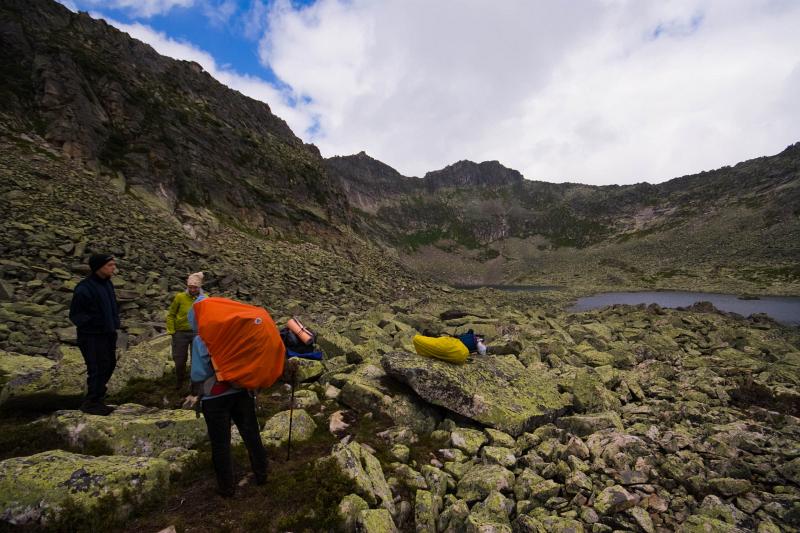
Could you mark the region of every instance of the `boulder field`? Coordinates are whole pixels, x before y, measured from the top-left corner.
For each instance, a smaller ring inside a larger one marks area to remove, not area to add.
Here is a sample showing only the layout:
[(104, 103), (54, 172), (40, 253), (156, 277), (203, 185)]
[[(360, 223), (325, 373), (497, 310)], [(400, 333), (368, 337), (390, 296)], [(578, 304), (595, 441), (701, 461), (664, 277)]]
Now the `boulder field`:
[[(490, 291), (450, 294), (447, 305), (407, 300), (371, 310), (306, 322), (319, 333), (325, 360), (304, 362), (296, 385), (293, 438), (298, 443), (326, 433), (333, 445), (311, 460), (325, 463), (352, 482), (353, 491), (342, 495), (337, 512), (341, 531), (668, 532), (788, 532), (800, 526), (800, 334), (762, 317), (732, 317), (708, 307), (686, 310), (622, 306), (575, 314), (509, 305)], [(192, 412), (124, 404), (106, 419), (57, 408), (58, 399), (81, 393), (81, 373), (68, 349), (58, 361), (9, 353), (0, 354), (1, 401), (20, 406), (29, 399), (50, 400), (53, 410), (40, 420), (71, 447), (0, 462), (0, 518), (12, 524), (55, 524), (67, 509), (90, 511), (113, 500), (123, 518), (169, 487), (206, 445), (204, 422)], [(488, 335), (489, 353), (456, 365), (418, 356), (409, 350), (413, 332), (432, 326), (447, 334), (470, 327)], [(143, 376), (160, 376), (170, 369), (164, 339), (156, 339), (123, 353), (121, 359), (137, 360)], [(263, 440), (273, 452), (286, 444), (290, 413), (279, 408), (264, 421)], [(286, 399), (290, 385), (283, 383), (267, 394)]]

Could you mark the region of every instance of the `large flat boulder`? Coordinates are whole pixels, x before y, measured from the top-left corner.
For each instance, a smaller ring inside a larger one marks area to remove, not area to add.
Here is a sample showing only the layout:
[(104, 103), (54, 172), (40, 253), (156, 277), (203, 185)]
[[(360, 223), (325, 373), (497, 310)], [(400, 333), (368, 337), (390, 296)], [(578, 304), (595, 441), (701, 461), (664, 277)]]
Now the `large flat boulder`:
[(59, 362), (40, 356), (31, 356), (18, 354), (11, 352), (0, 351), (0, 405), (5, 409), (16, 409), (35, 410), (41, 408), (64, 406), (65, 401), (78, 399), (83, 396), (85, 388), (85, 364), (78, 350), (74, 348), (63, 349), (63, 357)]
[[(40, 356), (30, 356), (0, 351), (0, 406), (6, 409), (45, 410), (64, 408), (66, 402), (78, 400), (85, 394), (86, 382), (86, 368), (82, 355), (77, 347), (61, 345), (62, 357), (57, 361)], [(140, 344), (127, 351), (117, 351), (117, 365), (108, 386), (109, 394), (119, 392), (132, 379), (158, 379), (171, 370), (171, 340), (167, 335)]]
[(530, 371), (513, 356), (503, 356), (475, 358), (462, 365), (455, 365), (442, 361), (405, 352), (394, 352), (384, 356), (380, 362), (388, 375), (410, 386), (420, 397), (433, 404), (441, 406), (490, 427), (518, 436), (527, 430), (553, 419), (564, 411), (571, 403), (570, 398), (559, 393), (556, 385), (557, 379), (547, 371)]
[(11, 524), (52, 525), (62, 517), (66, 509), (79, 516), (94, 517), (100, 514), (112, 514), (114, 519), (123, 520), (136, 505), (161, 496), (165, 493), (169, 481), (169, 465), (166, 460), (153, 458), (113, 456), (96, 457), (76, 454), (60, 450), (53, 450), (26, 457), (13, 458), (0, 462), (0, 520)]
[(202, 418), (198, 418), (193, 410), (164, 410), (133, 404), (123, 404), (108, 416), (89, 415), (79, 411), (72, 410), (58, 411), (51, 416), (49, 423), (56, 431), (71, 444), (86, 450), (98, 449), (118, 455), (155, 457), (164, 451), (175, 447), (192, 448), (207, 438), (206, 426)]

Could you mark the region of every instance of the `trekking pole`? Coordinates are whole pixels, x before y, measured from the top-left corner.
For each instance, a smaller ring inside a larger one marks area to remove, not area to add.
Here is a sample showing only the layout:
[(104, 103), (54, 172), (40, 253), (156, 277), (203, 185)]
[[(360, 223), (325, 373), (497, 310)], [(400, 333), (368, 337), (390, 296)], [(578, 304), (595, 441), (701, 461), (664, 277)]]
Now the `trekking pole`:
[(290, 458), (291, 444), (292, 426), (293, 418), (294, 396), (296, 379), (296, 369), (292, 373), (291, 393), (290, 408), (290, 412), (289, 431), (287, 447), (287, 462)]

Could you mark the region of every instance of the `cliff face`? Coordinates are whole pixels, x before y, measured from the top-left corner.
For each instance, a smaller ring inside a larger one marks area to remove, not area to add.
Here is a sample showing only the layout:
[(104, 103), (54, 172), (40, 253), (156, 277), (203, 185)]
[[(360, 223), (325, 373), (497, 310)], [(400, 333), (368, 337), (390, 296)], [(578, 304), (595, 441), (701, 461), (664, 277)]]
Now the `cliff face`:
[(4, 81), (0, 87), (0, 107), (4, 120), (19, 130), (34, 130), (68, 155), (124, 175), (128, 188), (144, 188), (172, 207), (181, 202), (208, 207), (253, 226), (290, 228), (307, 223), (325, 225), (346, 219), (348, 208), (339, 183), (329, 179), (317, 149), (298, 140), (284, 121), (272, 114), (268, 105), (246, 97), (220, 84), (194, 63), (164, 58), (148, 46), (106, 24), (46, 0), (9, 0), (0, 6), (0, 62)]

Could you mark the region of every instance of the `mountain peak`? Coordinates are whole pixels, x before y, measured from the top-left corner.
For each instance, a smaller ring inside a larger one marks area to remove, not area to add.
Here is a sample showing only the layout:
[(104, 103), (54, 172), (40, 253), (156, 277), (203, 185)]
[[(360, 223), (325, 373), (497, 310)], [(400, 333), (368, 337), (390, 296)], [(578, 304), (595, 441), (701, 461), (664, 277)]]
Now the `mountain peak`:
[(429, 187), (436, 189), (446, 187), (490, 187), (516, 184), (523, 182), (524, 178), (520, 172), (504, 166), (496, 160), (477, 163), (467, 160), (461, 160), (440, 170), (427, 173), (424, 178)]

